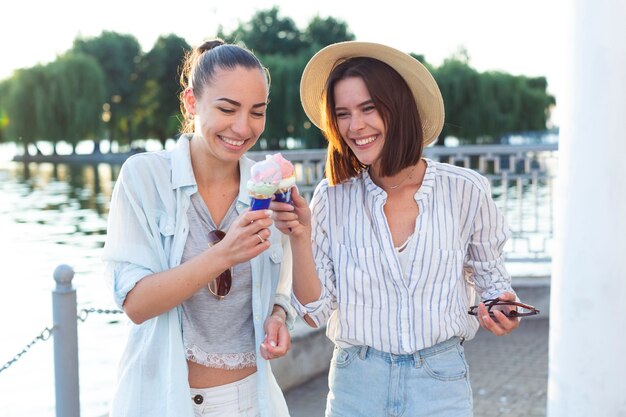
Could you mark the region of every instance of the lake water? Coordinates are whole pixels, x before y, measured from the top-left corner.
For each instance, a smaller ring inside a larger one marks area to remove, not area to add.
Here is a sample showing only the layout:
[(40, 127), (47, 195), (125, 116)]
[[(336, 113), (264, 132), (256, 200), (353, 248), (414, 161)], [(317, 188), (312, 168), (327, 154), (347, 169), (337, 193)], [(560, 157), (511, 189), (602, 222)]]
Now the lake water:
[[(95, 166), (76, 166), (44, 164), (32, 164), (25, 171), (24, 164), (0, 163), (0, 228), (2, 235), (0, 242), (0, 270), (3, 286), (0, 296), (0, 341), (0, 367), (7, 362), (52, 323), (51, 291), (55, 284), (52, 275), (55, 268), (62, 263), (70, 264), (75, 270), (74, 285), (77, 290), (79, 308), (115, 308), (103, 279), (101, 262), (99, 258), (105, 235), (107, 207), (117, 167), (102, 164)], [(104, 416), (116, 377), (116, 364), (124, 345), (126, 324), (121, 315), (90, 314), (85, 322), (78, 322), (81, 402), (81, 417)], [(51, 340), (37, 342), (22, 358), (0, 373), (0, 417), (54, 416), (54, 391), (53, 344)]]
[[(104, 283), (100, 254), (104, 242), (109, 199), (119, 167), (106, 164), (76, 166), (47, 164), (25, 164), (0, 161), (0, 257), (0, 274), (3, 285), (0, 294), (0, 367), (9, 361), (47, 327), (52, 325), (51, 291), (54, 287), (53, 271), (60, 264), (69, 264), (76, 270), (73, 282), (77, 292), (79, 310), (88, 308), (115, 309), (110, 292)], [(100, 417), (105, 416), (116, 378), (117, 363), (125, 343), (127, 322), (122, 315), (90, 314), (85, 322), (78, 322), (81, 411), (82, 417)], [(55, 417), (53, 344), (51, 339), (38, 342), (16, 362), (0, 373), (0, 417)], [(545, 222), (547, 206), (542, 204), (540, 211), (518, 204), (513, 193), (506, 203), (513, 218), (512, 225), (518, 227), (536, 227), (537, 221)], [(515, 275), (528, 274), (546, 275), (549, 265), (512, 264), (508, 267)], [(530, 211), (526, 221), (516, 223), (515, 214)]]

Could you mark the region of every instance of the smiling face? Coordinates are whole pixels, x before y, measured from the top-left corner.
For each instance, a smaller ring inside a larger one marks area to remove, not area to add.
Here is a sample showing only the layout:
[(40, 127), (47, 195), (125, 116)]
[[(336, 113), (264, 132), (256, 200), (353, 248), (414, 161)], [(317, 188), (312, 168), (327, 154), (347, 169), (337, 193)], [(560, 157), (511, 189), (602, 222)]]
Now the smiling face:
[(375, 105), (363, 79), (354, 75), (337, 81), (334, 87), (335, 116), (339, 132), (343, 140), (350, 148), (361, 163), (367, 165), (374, 165), (378, 162), (386, 137), (386, 129), (383, 119)]
[(265, 125), (268, 94), (268, 85), (264, 74), (258, 68), (245, 68), (241, 66), (237, 66), (233, 69), (216, 68), (211, 83), (205, 86), (200, 97), (196, 97), (191, 89), (186, 92), (185, 99), (185, 104), (190, 114), (194, 114), (194, 135), (191, 146), (207, 153), (209, 158), (227, 162), (236, 161), (256, 143), (264, 129)]

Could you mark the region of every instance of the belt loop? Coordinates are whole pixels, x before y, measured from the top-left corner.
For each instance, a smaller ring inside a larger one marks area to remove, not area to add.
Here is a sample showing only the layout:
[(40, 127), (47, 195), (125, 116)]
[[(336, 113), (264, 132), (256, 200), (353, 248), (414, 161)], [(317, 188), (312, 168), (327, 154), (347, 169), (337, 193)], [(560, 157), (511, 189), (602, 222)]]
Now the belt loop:
[(252, 399), (250, 393), (250, 382), (249, 380), (236, 385), (237, 392), (237, 396), (239, 411), (240, 413), (250, 409), (253, 405)]
[(413, 353), (414, 367), (416, 368), (420, 368), (422, 364), (422, 361), (421, 356), (419, 351), (417, 351)]
[(359, 357), (362, 361), (363, 360), (365, 359), (367, 354), (368, 346), (361, 346), (359, 352)]

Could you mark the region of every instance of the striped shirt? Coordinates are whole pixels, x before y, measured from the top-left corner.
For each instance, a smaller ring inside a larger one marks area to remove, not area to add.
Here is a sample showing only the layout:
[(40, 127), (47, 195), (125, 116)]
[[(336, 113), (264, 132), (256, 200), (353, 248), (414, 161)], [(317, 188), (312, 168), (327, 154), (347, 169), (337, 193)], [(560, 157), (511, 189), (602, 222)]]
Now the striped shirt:
[(307, 314), (318, 326), (327, 323), (327, 336), (341, 347), (365, 345), (394, 354), (409, 354), (457, 336), (469, 339), (474, 336), (479, 326), (477, 319), (467, 314), (475, 289), (483, 299), (495, 297), (506, 291), (512, 291), (510, 278), (504, 266), (503, 247), (510, 234), (504, 217), (495, 206), (487, 179), (474, 171), (426, 159), (427, 167), (422, 184), (414, 197), (419, 209), (413, 236), (404, 250), (411, 254), (404, 273), (388, 227), (383, 209), (387, 196), (385, 191), (374, 183), (366, 169), (357, 177), (332, 187), (324, 179), (318, 186), (311, 201), (313, 240), (313, 253), (323, 290), (318, 300), (302, 306), (293, 295), (293, 303), (301, 315)]

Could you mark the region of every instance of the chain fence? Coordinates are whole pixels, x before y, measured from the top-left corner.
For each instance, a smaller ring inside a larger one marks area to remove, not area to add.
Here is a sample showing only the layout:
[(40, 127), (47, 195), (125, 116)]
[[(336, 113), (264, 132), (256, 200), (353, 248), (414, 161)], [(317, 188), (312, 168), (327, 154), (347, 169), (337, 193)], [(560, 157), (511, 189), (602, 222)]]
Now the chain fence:
[[(41, 341), (47, 341), (52, 336), (55, 326), (46, 327), (36, 336), (18, 353), (1, 367), (0, 368), (0, 374), (22, 358), (22, 356), (26, 353), (36, 344)], [(81, 309), (77, 316), (77, 320), (84, 323), (91, 313), (102, 314), (122, 314), (123, 311), (115, 309), (108, 309), (91, 308), (87, 309)]]

